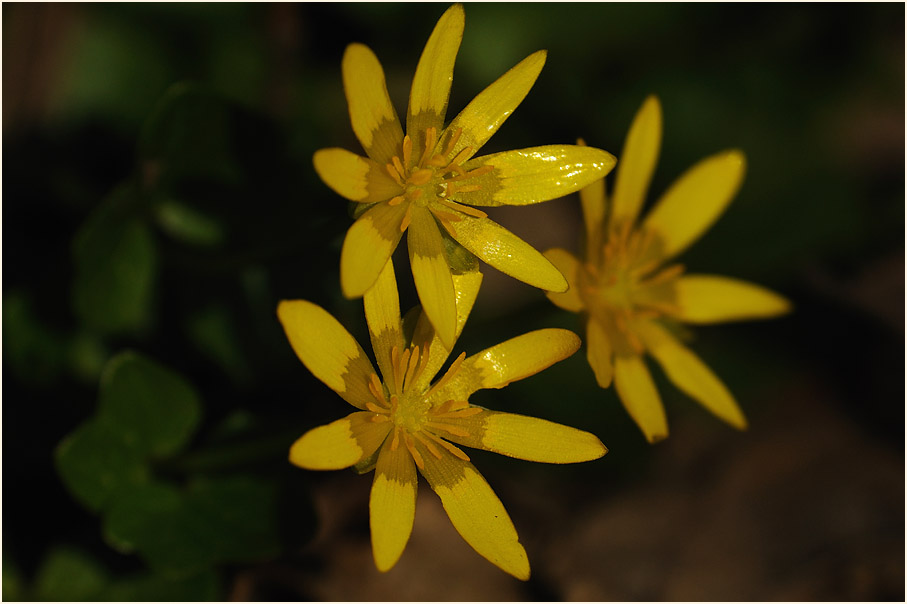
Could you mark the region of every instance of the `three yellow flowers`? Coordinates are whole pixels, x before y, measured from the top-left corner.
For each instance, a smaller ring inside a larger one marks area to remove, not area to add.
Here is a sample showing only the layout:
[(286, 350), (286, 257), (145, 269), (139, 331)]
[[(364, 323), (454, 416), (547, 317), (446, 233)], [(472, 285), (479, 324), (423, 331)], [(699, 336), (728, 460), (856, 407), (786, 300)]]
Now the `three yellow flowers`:
[[(680, 265), (662, 266), (703, 232), (732, 198), (742, 178), (743, 155), (733, 151), (705, 160), (677, 181), (639, 228), (635, 224), (656, 159), (662, 129), (657, 99), (649, 98), (634, 123), (624, 149), (612, 203), (606, 207), (603, 178), (617, 163), (610, 153), (582, 145), (553, 145), (474, 157), (529, 92), (545, 61), (544, 50), (530, 55), (483, 91), (444, 128), (454, 62), (463, 33), (464, 10), (455, 4), (440, 18), (423, 51), (411, 87), (405, 134), (388, 95), (381, 65), (368, 47), (352, 43), (345, 52), (342, 69), (351, 122), (367, 157), (337, 148), (318, 150), (314, 168), (329, 187), (358, 206), (341, 253), (341, 287), (346, 297), (362, 297), (379, 376), (355, 339), (325, 310), (304, 300), (281, 302), (277, 312), (293, 348), (308, 370), (358, 410), (343, 419), (307, 432), (291, 448), (290, 461), (302, 468), (376, 470), (369, 503), (373, 551), (377, 567), (385, 572), (398, 561), (412, 529), (419, 472), (439, 497), (455, 528), (478, 553), (518, 579), (529, 578), (529, 563), (506, 510), (460, 446), (483, 449), (526, 460), (553, 463), (576, 463), (600, 458), (607, 451), (595, 435), (548, 421), (471, 406), (468, 398), (479, 389), (501, 387), (534, 374), (573, 354), (581, 345), (574, 333), (556, 328), (533, 331), (468, 357), (461, 353), (434, 383), (466, 322), (482, 280), (477, 259), (542, 290), (562, 309), (587, 313), (587, 358), (603, 388), (613, 380), (622, 402), (651, 442), (668, 435), (663, 410), (642, 356), (653, 355), (674, 383), (732, 425), (743, 427), (743, 415), (722, 383), (664, 327), (665, 320), (704, 322), (773, 316), (787, 311), (785, 300), (759, 287), (720, 277), (682, 276)], [(479, 207), (532, 204), (563, 196), (581, 189), (587, 242), (584, 262), (558, 248), (543, 255), (486, 216)], [(391, 256), (404, 232), (421, 312), (402, 318)]]

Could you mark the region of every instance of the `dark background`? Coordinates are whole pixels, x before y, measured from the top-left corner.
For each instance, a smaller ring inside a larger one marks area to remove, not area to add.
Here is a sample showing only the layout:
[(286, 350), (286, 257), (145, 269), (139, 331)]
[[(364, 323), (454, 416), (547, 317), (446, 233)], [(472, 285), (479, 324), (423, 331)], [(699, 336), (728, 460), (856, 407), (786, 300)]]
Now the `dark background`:
[[(751, 422), (744, 434), (723, 425), (656, 375), (672, 429), (668, 441), (649, 447), (610, 391), (598, 390), (583, 351), (535, 378), (474, 396), (478, 404), (554, 420), (594, 432), (611, 450), (604, 459), (575, 467), (546, 466), (475, 453), (474, 459), (511, 514), (532, 562), (533, 578), (521, 584), (481, 559), (456, 535), (433, 493), (422, 484), (413, 537), (397, 568), (382, 576), (371, 563), (367, 506), (370, 475), (304, 472), (286, 462), (287, 448), (303, 431), (349, 412), (342, 401), (301, 367), (287, 343), (274, 313), (279, 299), (306, 298), (326, 307), (367, 347), (360, 302), (339, 295), (339, 250), (350, 221), (347, 204), (319, 181), (310, 164), (314, 150), (335, 145), (360, 151), (348, 122), (339, 64), (346, 44), (361, 41), (377, 52), (400, 115), (419, 54), (445, 4), (59, 4), (3, 4), (3, 599), (658, 600), (904, 600), (904, 6), (900, 4), (575, 4), (467, 4), (466, 29), (455, 71), (448, 119), (485, 86), (535, 49), (548, 48), (548, 62), (531, 93), (483, 151), (586, 140), (619, 156), (631, 118), (648, 93), (658, 94), (664, 109), (664, 142), (649, 201), (700, 158), (730, 147), (744, 149), (749, 167), (742, 189), (722, 219), (681, 259), (691, 271), (735, 276), (767, 285), (792, 299), (796, 311), (782, 320), (696, 328), (693, 347), (733, 391)], [(141, 544), (114, 549), (100, 515), (86, 510), (59, 479), (54, 452), (61, 441), (96, 414), (99, 378), (107, 361), (128, 348), (180, 374), (198, 393), (202, 419), (178, 453), (148, 461), (153, 479), (187, 492), (216, 480), (237, 480), (255, 505), (213, 501), (230, 526), (190, 570), (171, 559), (194, 537), (178, 530), (151, 553)], [(542, 293), (484, 267), (485, 283), (457, 349), (471, 353), (531, 329), (558, 326), (580, 331), (578, 319), (551, 306)], [(532, 207), (500, 209), (491, 216), (537, 247), (575, 247), (582, 227), (576, 195)], [(403, 284), (403, 307), (416, 303), (413, 290)]]

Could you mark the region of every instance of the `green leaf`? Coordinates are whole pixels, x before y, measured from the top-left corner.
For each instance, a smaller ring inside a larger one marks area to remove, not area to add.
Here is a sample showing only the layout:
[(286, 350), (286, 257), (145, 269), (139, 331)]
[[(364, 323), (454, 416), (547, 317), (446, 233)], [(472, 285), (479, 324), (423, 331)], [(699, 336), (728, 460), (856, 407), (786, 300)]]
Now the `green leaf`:
[(139, 156), (145, 164), (146, 174), (151, 176), (149, 182), (152, 186), (186, 177), (209, 179), (227, 184), (237, 184), (239, 168), (233, 152), (233, 138), (231, 113), (227, 105), (215, 95), (198, 85), (187, 83), (179, 83), (170, 87), (160, 100), (151, 115), (143, 126), (139, 142)]
[(107, 571), (90, 556), (76, 549), (65, 547), (58, 547), (50, 552), (39, 569), (35, 581), (35, 598), (42, 601), (79, 601), (96, 600), (108, 581)]
[(138, 194), (132, 186), (122, 186), (106, 199), (79, 230), (74, 241), (75, 275), (72, 298), (76, 314), (90, 328), (109, 334), (139, 331), (149, 323), (151, 300), (157, 267), (157, 251), (150, 228), (144, 222), (139, 214)]
[(275, 520), (276, 500), (274, 489), (269, 483), (249, 477), (238, 476), (197, 482), (191, 486), (187, 494), (187, 514), (196, 530), (196, 537), (210, 544), (216, 553), (216, 560), (224, 562), (241, 562), (255, 560), (277, 554), (279, 549), (277, 528)]
[(9, 547), (5, 547), (6, 552), (2, 559), (2, 600), (7, 602), (12, 601), (21, 601), (25, 599), (25, 585), (21, 571), (18, 566), (12, 558)]
[(155, 209), (157, 224), (171, 237), (189, 244), (201, 247), (215, 247), (222, 243), (225, 237), (224, 228), (218, 220), (193, 208), (186, 204), (172, 199), (168, 199), (159, 203)]
[(201, 407), (198, 396), (192, 386), (177, 373), (145, 357), (133, 352), (124, 352), (111, 359), (102, 374), (98, 415), (121, 429), (125, 438), (144, 454), (156, 457), (164, 457), (177, 452), (185, 445), (196, 428), (201, 416)]
[(115, 493), (127, 486), (144, 481), (147, 477), (141, 454), (118, 427), (106, 421), (95, 419), (83, 424), (60, 443), (55, 452), (55, 459), (58, 471), (64, 483), (73, 495), (84, 505), (93, 511), (99, 511)]
[(63, 337), (53, 332), (35, 316), (31, 300), (24, 292), (15, 291), (3, 295), (3, 340), (4, 360), (17, 377), (33, 386), (44, 387), (50, 386), (59, 375), (65, 359), (65, 343)]
[(146, 575), (118, 581), (102, 593), (99, 599), (114, 602), (142, 601), (146, 602), (193, 601), (213, 601), (220, 600), (218, 581), (216, 574), (212, 571), (206, 571), (194, 575), (183, 577), (176, 577), (161, 575)]
[(276, 554), (279, 549), (275, 518), (275, 496), (270, 486), (255, 479), (240, 477), (199, 482), (184, 494), (169, 485), (155, 483), (137, 486), (119, 495), (104, 518), (104, 534), (110, 544), (123, 553), (139, 552), (151, 567), (161, 572), (182, 573), (205, 569), (220, 563), (252, 561)]

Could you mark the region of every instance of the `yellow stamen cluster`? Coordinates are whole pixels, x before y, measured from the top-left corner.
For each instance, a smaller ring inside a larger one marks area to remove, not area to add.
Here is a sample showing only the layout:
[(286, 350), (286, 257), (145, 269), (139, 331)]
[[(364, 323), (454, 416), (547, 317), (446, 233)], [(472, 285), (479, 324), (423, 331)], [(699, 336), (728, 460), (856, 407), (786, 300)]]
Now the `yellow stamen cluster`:
[(428, 347), (421, 351), (419, 345), (400, 353), (396, 345), (391, 351), (392, 379), (383, 384), (377, 374), (371, 374), (369, 389), (374, 398), (374, 402), (367, 402), (366, 409), (374, 413), (373, 422), (393, 422), (393, 432), (390, 448), (395, 452), (401, 441), (406, 446), (419, 469), (424, 469), (424, 460), (416, 445), (416, 440), (438, 459), (443, 457), (438, 445), (464, 461), (469, 461), (469, 457), (460, 449), (442, 438), (437, 432), (444, 432), (454, 436), (467, 437), (471, 434), (458, 420), (481, 413), (482, 409), (470, 406), (468, 402), (449, 400), (433, 407), (429, 400), (432, 394), (448, 383), (459, 371), (465, 356), (464, 352), (453, 362), (445, 375), (427, 391), (421, 392), (416, 388), (428, 362)]
[(437, 128), (431, 127), (424, 132), (424, 150), (417, 161), (413, 154), (413, 140), (408, 134), (403, 138), (401, 156), (395, 156), (385, 167), (392, 179), (404, 189), (404, 193), (390, 199), (387, 204), (394, 206), (405, 202), (409, 204), (400, 227), (402, 233), (410, 224), (412, 203), (418, 203), (428, 208), (449, 231), (453, 232), (453, 223), (463, 219), (462, 213), (477, 218), (486, 218), (487, 214), (474, 208), (457, 202), (450, 198), (453, 194), (478, 191), (481, 187), (476, 183), (463, 184), (468, 180), (493, 171), (493, 166), (487, 165), (467, 171), (460, 165), (472, 154), (472, 147), (467, 146), (451, 157), (462, 132), (462, 128), (454, 132), (439, 153), (435, 153), (438, 142)]
[(669, 296), (655, 295), (655, 286), (664, 286), (668, 288), (685, 270), (682, 264), (674, 264), (657, 271), (663, 259), (658, 251), (658, 237), (649, 230), (633, 229), (631, 222), (626, 222), (613, 229), (602, 249), (598, 262), (587, 262), (582, 273), (583, 284), (580, 294), (590, 308), (605, 306), (616, 330), (621, 332), (637, 353), (644, 353), (644, 346), (631, 327), (634, 320), (653, 319), (662, 316), (677, 313), (679, 309)]

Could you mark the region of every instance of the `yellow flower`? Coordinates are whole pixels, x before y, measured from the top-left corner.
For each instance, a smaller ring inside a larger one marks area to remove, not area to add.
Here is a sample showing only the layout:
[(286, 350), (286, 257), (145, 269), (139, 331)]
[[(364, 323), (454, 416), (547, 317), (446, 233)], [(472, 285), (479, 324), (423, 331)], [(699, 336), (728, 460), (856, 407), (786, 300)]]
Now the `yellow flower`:
[(789, 301), (762, 287), (735, 279), (709, 275), (685, 274), (682, 264), (666, 264), (700, 237), (720, 215), (738, 191), (744, 174), (745, 158), (740, 151), (730, 150), (706, 158), (687, 171), (667, 190), (640, 224), (636, 224), (658, 156), (661, 139), (662, 119), (658, 98), (650, 96), (637, 114), (625, 142), (607, 217), (604, 180), (580, 191), (586, 229), (585, 263), (563, 249), (548, 250), (545, 255), (560, 269), (571, 285), (568, 293), (548, 293), (550, 300), (565, 310), (588, 313), (586, 339), (588, 360), (601, 387), (608, 387), (613, 380), (623, 405), (651, 443), (667, 437), (668, 431), (664, 408), (642, 355), (649, 353), (675, 385), (720, 418), (740, 430), (746, 427), (745, 417), (727, 388), (711, 370), (670, 332), (670, 323), (677, 321), (698, 324), (774, 317), (790, 311)]
[[(411, 534), (414, 516), (418, 469), (438, 496), (456, 530), (480, 554), (505, 571), (525, 581), (529, 576), (529, 563), (510, 518), (494, 492), (457, 445), (478, 448), (525, 460), (552, 463), (575, 463), (600, 458), (607, 450), (593, 434), (535, 418), (483, 409), (467, 402), (476, 390), (501, 387), (529, 376), (571, 355), (579, 346), (577, 335), (562, 329), (543, 329), (522, 335), (469, 357), (459, 355), (440, 380), (430, 384), (450, 353), (424, 316), (402, 322), (392, 261), (387, 262), (376, 283), (365, 295), (364, 303), (373, 349), (383, 378), (379, 377), (356, 340), (325, 310), (305, 300), (282, 301), (277, 312), (291, 345), (306, 368), (359, 411), (333, 423), (310, 430), (292, 445), (289, 461), (305, 469), (323, 470), (354, 467), (361, 472), (376, 469), (370, 497), (370, 520), (374, 560), (379, 570), (386, 571), (396, 564)], [(456, 332), (458, 336), (472, 307), (482, 278), (476, 270), (454, 276), (458, 299)]]
[(410, 263), (416, 288), (425, 313), (447, 345), (452, 345), (456, 321), (455, 297), (450, 269), (442, 253), (451, 238), (492, 267), (534, 286), (551, 291), (566, 291), (564, 278), (539, 252), (472, 206), (526, 205), (553, 199), (574, 191), (604, 176), (617, 162), (611, 154), (601, 150), (568, 145), (552, 145), (473, 157), (526, 96), (545, 63), (545, 50), (530, 55), (479, 94), (445, 129), (443, 125), (449, 97), (454, 61), (463, 35), (464, 9), (457, 3), (441, 16), (424, 49), (412, 83), (406, 120), (406, 136), (389, 98), (381, 65), (371, 50), (360, 43), (347, 46), (342, 63), (343, 82), (353, 129), (368, 157), (339, 148), (322, 149), (314, 154), (314, 166), (321, 179), (338, 194), (358, 204), (357, 218), (346, 235), (341, 254), (341, 284), (344, 295), (351, 299), (363, 295), (373, 284), (407, 228)]

